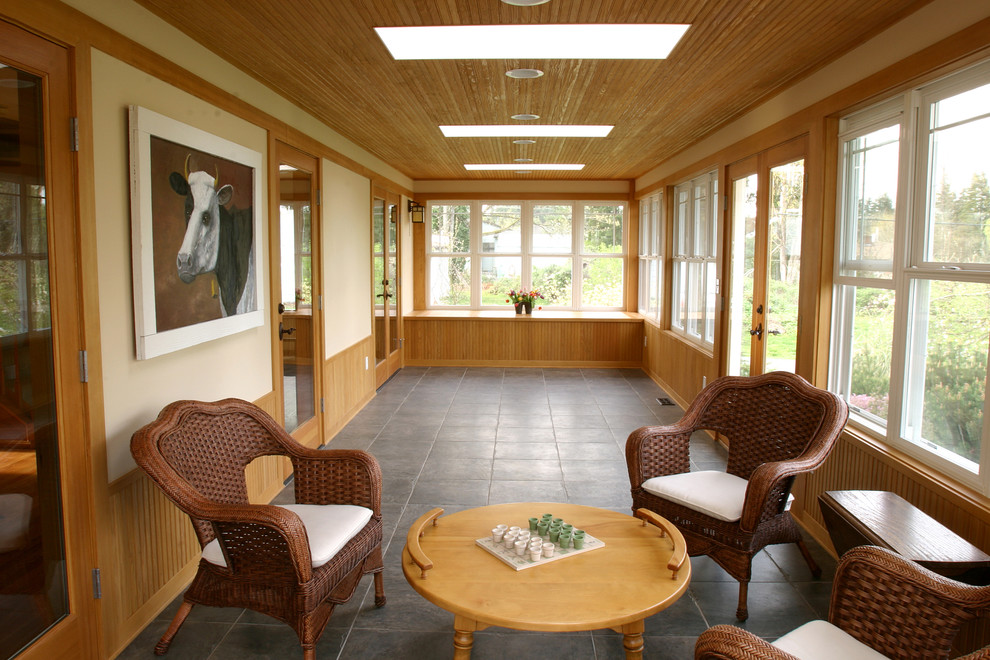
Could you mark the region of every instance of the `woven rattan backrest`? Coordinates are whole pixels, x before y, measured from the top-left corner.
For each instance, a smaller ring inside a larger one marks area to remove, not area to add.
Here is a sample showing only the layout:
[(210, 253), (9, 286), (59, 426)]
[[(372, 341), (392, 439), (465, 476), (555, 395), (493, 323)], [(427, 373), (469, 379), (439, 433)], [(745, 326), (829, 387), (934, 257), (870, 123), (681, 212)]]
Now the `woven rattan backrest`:
[(286, 453), (284, 445), (276, 435), (280, 430), (265, 413), (248, 402), (230, 399), (217, 402), (179, 401), (165, 407), (156, 420), (136, 432), (132, 439), (132, 453), (137, 461), (178, 507), (190, 515), (202, 545), (212, 540), (214, 534), (211, 523), (196, 516), (189, 504), (194, 501), (221, 504), (248, 504), (245, 467), (260, 456)]
[(846, 553), (835, 571), (829, 621), (891, 659), (950, 658), (953, 640), (963, 624), (986, 612), (990, 604), (990, 587), (974, 587), (939, 576), (885, 549), (871, 546), (859, 546)]
[(755, 468), (764, 463), (793, 459), (800, 455), (813, 443), (826, 415), (826, 402), (819, 394), (831, 396), (816, 390), (810, 393), (800, 391), (789, 380), (800, 378), (789, 374), (776, 373), (750, 379), (738, 378), (727, 378), (715, 384), (720, 386), (702, 412), (698, 426), (718, 432), (728, 440), (727, 472), (748, 480)]
[(253, 418), (241, 412), (209, 413), (189, 411), (173, 429), (161, 436), (158, 445), (163, 458), (203, 497), (217, 503), (248, 503), (245, 469), (256, 457), (276, 453), (282, 453), (280, 445), (273, 441), (271, 434)]

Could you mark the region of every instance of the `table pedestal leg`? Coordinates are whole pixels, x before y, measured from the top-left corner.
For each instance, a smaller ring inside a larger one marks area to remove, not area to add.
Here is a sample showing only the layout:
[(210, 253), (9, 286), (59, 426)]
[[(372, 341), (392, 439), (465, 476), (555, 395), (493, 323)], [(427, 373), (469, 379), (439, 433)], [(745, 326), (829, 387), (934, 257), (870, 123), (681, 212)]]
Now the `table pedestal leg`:
[(643, 619), (614, 629), (623, 634), (623, 644), (626, 660), (642, 660), (644, 647), (643, 633), (645, 628)]
[(454, 660), (470, 660), (474, 640), (473, 633), (479, 630), (484, 630), (487, 626), (476, 621), (459, 615), (455, 615), (454, 626)]
[(454, 637), (454, 660), (469, 660), (471, 656), (471, 652), (473, 645), (473, 632), (469, 631), (455, 630)]

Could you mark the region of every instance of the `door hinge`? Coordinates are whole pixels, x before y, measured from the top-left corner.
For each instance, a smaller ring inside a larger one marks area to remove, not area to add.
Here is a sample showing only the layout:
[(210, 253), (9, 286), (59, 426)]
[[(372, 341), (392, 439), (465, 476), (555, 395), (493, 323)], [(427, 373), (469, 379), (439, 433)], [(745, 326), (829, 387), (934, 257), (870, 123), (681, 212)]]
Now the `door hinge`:
[(70, 150), (73, 152), (79, 152), (79, 131), (78, 118), (73, 116), (70, 120)]
[(102, 599), (101, 580), (101, 576), (99, 567), (92, 569), (92, 576), (93, 598), (96, 599)]
[(88, 383), (88, 354), (86, 350), (80, 350), (79, 353), (80, 382), (84, 383)]
[(321, 206), (322, 202), (322, 190), (317, 188), (316, 193), (316, 204)]
[(318, 305), (318, 310), (322, 310), (323, 309), (322, 304), (322, 295), (318, 295), (317, 297)]
[(728, 195), (726, 194), (724, 195), (723, 196), (723, 211), (727, 211), (728, 209)]
[(324, 399), (322, 396), (320, 399), (320, 411), (321, 413), (325, 412)]

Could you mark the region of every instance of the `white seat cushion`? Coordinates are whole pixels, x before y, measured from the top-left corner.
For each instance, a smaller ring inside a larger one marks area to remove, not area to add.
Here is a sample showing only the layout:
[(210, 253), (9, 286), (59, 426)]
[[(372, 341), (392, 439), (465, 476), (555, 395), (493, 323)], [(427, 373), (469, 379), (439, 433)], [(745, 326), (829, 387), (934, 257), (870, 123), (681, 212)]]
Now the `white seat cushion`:
[(741, 517), (748, 480), (720, 471), (698, 471), (657, 477), (648, 480), (642, 484), (642, 488), (648, 492), (726, 522), (738, 521)]
[(887, 660), (885, 656), (857, 640), (846, 632), (826, 621), (817, 620), (807, 623), (774, 641), (772, 645), (803, 660), (834, 660), (839, 657), (843, 660)]
[[(373, 512), (368, 508), (350, 505), (277, 505), (299, 515), (308, 535), (313, 569), (321, 566), (327, 562), (369, 522)], [(202, 558), (215, 565), (226, 567), (226, 563), (218, 540), (214, 539), (202, 549)]]

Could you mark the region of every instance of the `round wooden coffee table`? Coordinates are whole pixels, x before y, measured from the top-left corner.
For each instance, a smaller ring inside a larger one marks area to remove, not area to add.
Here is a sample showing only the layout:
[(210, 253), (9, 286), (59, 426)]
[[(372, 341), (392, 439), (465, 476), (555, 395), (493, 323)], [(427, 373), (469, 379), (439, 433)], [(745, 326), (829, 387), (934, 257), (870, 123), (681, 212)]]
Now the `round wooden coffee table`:
[[(515, 503), (480, 507), (440, 517), (444, 510), (437, 508), (422, 516), (409, 530), (403, 554), (403, 570), (408, 583), (427, 600), (454, 614), (454, 660), (468, 660), (473, 644), (473, 633), (493, 625), (528, 631), (577, 631), (609, 628), (623, 634), (626, 659), (642, 658), (644, 619), (672, 605), (687, 589), (691, 572), (684, 539), (671, 523), (642, 508), (635, 517), (593, 507), (555, 503)], [(529, 517), (538, 517), (545, 512), (553, 513), (606, 543), (604, 547), (518, 571), (476, 544), (476, 540), (489, 536), (491, 528), (500, 523), (525, 527)]]

